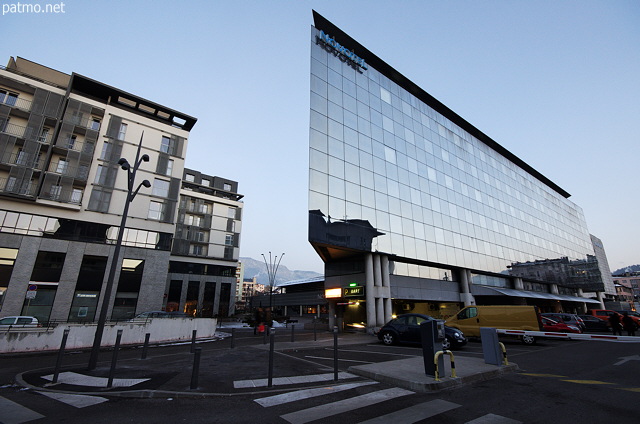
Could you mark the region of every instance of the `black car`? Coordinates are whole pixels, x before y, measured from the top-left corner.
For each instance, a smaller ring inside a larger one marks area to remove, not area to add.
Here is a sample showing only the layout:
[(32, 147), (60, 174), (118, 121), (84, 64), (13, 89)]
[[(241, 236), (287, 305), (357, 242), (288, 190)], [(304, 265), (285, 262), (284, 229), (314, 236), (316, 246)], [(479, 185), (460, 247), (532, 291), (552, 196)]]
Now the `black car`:
[(607, 321), (597, 317), (590, 315), (577, 315), (582, 319), (584, 324), (586, 328), (585, 331), (589, 331), (608, 332), (610, 331)]
[[(379, 339), (386, 345), (392, 345), (398, 343), (412, 343), (421, 344), (420, 328), (420, 324), (429, 320), (436, 320), (428, 315), (413, 314), (403, 314), (391, 320), (380, 329), (377, 335)], [(443, 349), (457, 349), (467, 344), (467, 341), (463, 334), (460, 330), (445, 326), (445, 339), (443, 342)]]

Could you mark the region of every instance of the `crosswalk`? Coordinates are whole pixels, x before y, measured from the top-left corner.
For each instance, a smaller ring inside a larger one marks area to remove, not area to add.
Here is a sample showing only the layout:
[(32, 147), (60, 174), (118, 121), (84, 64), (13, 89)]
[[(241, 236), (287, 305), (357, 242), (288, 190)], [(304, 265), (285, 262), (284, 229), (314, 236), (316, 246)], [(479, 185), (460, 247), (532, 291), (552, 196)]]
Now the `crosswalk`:
[[(40, 419), (45, 417), (45, 416), (22, 405), (12, 401), (4, 397), (0, 396), (0, 423), (5, 424), (21, 424)], [(36, 393), (77, 408), (84, 408), (108, 401), (108, 399), (100, 396), (93, 396), (53, 392), (37, 391)]]
[[(361, 424), (382, 424), (386, 423), (403, 424), (411, 424), (460, 408), (462, 405), (441, 399), (435, 399), (418, 403), (405, 407), (394, 408), (394, 403), (389, 401), (417, 394), (412, 391), (396, 387), (388, 388), (377, 388), (366, 393), (360, 394), (358, 390), (367, 386), (371, 387), (380, 383), (373, 381), (362, 381), (318, 388), (302, 389), (281, 394), (253, 399), (256, 403), (265, 408), (271, 408), (282, 407), (285, 412), (279, 417), (291, 424), (304, 424), (319, 420), (329, 422), (329, 418), (338, 416), (342, 422), (357, 422)], [(490, 413), (474, 418), (464, 424), (522, 424), (520, 421)], [(364, 421), (351, 419), (348, 414), (357, 412), (361, 416), (362, 410), (387, 401), (384, 409), (393, 411), (366, 419)], [(337, 400), (329, 395), (342, 392), (341, 399)], [(326, 402), (317, 403), (322, 397), (329, 398)], [(348, 391), (358, 391), (353, 395), (349, 395)]]

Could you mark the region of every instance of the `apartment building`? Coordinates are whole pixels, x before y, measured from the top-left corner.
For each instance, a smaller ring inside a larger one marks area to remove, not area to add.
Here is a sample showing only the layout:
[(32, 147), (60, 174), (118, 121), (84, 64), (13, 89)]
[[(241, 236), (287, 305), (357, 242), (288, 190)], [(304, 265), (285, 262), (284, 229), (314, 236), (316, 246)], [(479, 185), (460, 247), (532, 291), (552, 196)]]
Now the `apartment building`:
[[(151, 188), (141, 187), (130, 207), (121, 250), (122, 265), (118, 267), (107, 317), (122, 320), (144, 311), (161, 309), (167, 302), (176, 273), (193, 258), (208, 273), (226, 274), (226, 264), (234, 268), (238, 257), (237, 218), (227, 232), (230, 204), (239, 211), (233, 183), (213, 178), (208, 192), (194, 190), (196, 172), (185, 174), (184, 167), (188, 138), (196, 118), (76, 73), (69, 75), (19, 57), (10, 59), (6, 67), (0, 67), (0, 314), (5, 315), (33, 315), (42, 320), (92, 320), (97, 317), (127, 195), (127, 172), (122, 171), (118, 161), (123, 157), (133, 164), (139, 145), (141, 155), (148, 155), (149, 161), (140, 163), (135, 184), (148, 179)], [(183, 218), (188, 221), (187, 215), (210, 219), (200, 232), (185, 234)], [(213, 209), (188, 215), (188, 206), (182, 207), (181, 197), (193, 198)], [(185, 307), (190, 284), (180, 288), (180, 307)], [(200, 296), (196, 307), (204, 308), (205, 285), (196, 287)], [(224, 218), (217, 215), (213, 207), (225, 203)], [(225, 232), (213, 231), (219, 224)], [(172, 241), (179, 229), (174, 248)], [(222, 258), (220, 264), (211, 258)], [(229, 235), (231, 245), (225, 244)]]

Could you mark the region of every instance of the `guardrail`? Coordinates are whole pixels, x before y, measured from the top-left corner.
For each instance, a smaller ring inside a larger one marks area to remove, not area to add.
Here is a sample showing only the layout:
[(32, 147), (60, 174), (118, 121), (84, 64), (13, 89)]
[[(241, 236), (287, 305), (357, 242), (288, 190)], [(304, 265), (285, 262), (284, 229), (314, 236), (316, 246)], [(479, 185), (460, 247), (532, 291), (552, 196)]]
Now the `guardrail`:
[(496, 329), (498, 334), (522, 336), (553, 338), (569, 340), (589, 340), (612, 341), (619, 341), (640, 343), (640, 337), (636, 336), (618, 336), (610, 335), (588, 334), (566, 333), (535, 331), (516, 330)]

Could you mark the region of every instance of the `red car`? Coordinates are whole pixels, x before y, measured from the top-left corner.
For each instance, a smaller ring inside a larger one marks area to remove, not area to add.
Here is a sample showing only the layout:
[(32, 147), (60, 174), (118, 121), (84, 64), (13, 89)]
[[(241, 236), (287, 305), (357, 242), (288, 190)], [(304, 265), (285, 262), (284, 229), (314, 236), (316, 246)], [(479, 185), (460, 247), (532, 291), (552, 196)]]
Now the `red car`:
[(568, 325), (562, 322), (558, 322), (551, 319), (547, 317), (541, 316), (544, 331), (552, 332), (571, 333), (581, 333), (581, 330), (577, 327), (572, 325)]

